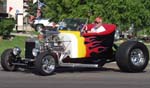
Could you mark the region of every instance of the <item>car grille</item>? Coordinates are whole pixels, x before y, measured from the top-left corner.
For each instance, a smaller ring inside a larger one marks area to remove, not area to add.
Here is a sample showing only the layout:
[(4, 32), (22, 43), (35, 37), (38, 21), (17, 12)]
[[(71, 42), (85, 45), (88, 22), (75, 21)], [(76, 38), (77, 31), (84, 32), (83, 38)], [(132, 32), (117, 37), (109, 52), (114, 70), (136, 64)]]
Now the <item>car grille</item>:
[(32, 55), (32, 53), (33, 48), (35, 48), (35, 42), (31, 41), (26, 41), (25, 46), (25, 58), (32, 59), (35, 57)]

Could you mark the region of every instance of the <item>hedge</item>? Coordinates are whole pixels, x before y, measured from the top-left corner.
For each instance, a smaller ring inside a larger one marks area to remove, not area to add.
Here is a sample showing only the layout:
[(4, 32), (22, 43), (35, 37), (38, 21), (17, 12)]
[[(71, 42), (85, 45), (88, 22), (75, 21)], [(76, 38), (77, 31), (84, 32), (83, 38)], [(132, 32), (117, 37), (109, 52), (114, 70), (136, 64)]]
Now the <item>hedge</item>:
[(9, 36), (11, 32), (12, 32), (15, 25), (15, 20), (12, 18), (0, 18), (0, 36)]

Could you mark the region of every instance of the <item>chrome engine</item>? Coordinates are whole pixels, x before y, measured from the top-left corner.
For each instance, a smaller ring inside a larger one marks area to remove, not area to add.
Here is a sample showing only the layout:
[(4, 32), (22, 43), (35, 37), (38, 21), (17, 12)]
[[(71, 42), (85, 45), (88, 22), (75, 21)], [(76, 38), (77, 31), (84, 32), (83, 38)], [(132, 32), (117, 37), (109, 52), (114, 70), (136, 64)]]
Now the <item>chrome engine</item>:
[(64, 49), (63, 44), (59, 37), (58, 36), (59, 32), (55, 31), (48, 31), (46, 30), (43, 35), (44, 35), (44, 39), (43, 40), (39, 40), (35, 38), (30, 38), (26, 41), (25, 46), (25, 58), (29, 58), (33, 59), (35, 57), (40, 53), (46, 51), (56, 52), (59, 53), (64, 52)]

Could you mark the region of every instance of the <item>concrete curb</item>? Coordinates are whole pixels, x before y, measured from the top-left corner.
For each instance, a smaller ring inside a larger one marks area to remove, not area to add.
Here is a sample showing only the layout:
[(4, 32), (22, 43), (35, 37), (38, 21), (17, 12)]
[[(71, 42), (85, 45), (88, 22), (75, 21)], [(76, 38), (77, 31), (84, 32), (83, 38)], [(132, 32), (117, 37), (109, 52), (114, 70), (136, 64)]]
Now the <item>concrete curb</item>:
[(11, 35), (18, 36), (31, 37), (31, 36), (36, 37), (38, 36), (36, 35), (23, 33), (11, 33)]

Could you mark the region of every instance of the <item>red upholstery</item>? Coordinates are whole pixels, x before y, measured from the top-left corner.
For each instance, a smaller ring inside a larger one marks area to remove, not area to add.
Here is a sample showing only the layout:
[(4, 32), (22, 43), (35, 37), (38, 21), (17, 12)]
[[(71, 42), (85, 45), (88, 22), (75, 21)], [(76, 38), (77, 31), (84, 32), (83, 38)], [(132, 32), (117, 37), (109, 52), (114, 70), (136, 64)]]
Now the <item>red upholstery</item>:
[(88, 24), (87, 27), (87, 31), (89, 31), (96, 25), (94, 24)]
[[(106, 35), (110, 34), (115, 31), (116, 27), (116, 25), (112, 24), (103, 24), (103, 26), (106, 30), (106, 31), (98, 33), (84, 33), (83, 36), (89, 36), (92, 35), (90, 36), (95, 35)], [(94, 27), (94, 24), (88, 24), (87, 26), (87, 30), (92, 30), (90, 29)]]

